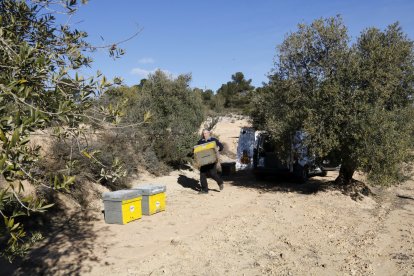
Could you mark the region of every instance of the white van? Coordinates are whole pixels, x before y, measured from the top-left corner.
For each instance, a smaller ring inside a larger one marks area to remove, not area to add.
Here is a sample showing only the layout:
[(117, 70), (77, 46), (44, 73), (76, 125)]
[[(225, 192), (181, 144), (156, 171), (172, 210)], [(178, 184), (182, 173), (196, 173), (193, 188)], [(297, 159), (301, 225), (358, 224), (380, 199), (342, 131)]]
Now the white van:
[(305, 182), (309, 177), (318, 175), (325, 176), (328, 170), (337, 170), (339, 167), (331, 168), (324, 167), (322, 161), (319, 165), (314, 156), (310, 156), (306, 147), (303, 142), (306, 136), (305, 132), (297, 131), (292, 137), (289, 149), (284, 157), (277, 153), (277, 146), (271, 139), (267, 132), (263, 131), (258, 131), (253, 128), (242, 128), (240, 133), (237, 151), (237, 158), (236, 167), (238, 170), (243, 169), (252, 169), (257, 179), (262, 179), (267, 176), (278, 175), (287, 175), (293, 177), (300, 182)]

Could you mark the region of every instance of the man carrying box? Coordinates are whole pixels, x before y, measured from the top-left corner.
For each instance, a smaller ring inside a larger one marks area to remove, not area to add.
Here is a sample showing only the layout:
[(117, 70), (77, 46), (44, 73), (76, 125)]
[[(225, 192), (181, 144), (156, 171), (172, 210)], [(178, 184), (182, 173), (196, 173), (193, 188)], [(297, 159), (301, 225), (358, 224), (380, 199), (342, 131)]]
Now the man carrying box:
[[(217, 166), (218, 159), (214, 162), (216, 163), (208, 164), (204, 165), (200, 167), (200, 179), (201, 189), (200, 194), (206, 194), (208, 193), (208, 189), (207, 176), (209, 176), (215, 180), (219, 186), (220, 190), (223, 190), (223, 181), (219, 176), (217, 173), (216, 165)], [(197, 145), (200, 145), (212, 142), (215, 142), (217, 146), (219, 151), (223, 151), (223, 146), (219, 141), (219, 140), (213, 137), (211, 137), (211, 134), (209, 130), (205, 129), (202, 132), (202, 138), (198, 141)]]

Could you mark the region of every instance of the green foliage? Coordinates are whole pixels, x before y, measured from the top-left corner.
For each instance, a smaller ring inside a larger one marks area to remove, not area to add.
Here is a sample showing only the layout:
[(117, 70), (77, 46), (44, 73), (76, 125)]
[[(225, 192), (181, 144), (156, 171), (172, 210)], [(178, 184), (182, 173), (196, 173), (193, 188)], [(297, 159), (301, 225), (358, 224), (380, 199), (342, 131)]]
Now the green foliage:
[(206, 89), (208, 90), (202, 91), (202, 98), (204, 103), (209, 103), (213, 100), (214, 94), (214, 92), (210, 89)]
[[(83, 40), (88, 36), (85, 32), (73, 30), (67, 25), (56, 24), (54, 14), (73, 14), (79, 6), (78, 1), (23, 1), (1, 0), (0, 5), (0, 172), (0, 182), (4, 179), (6, 183), (0, 186), (0, 214), (2, 218), (0, 225), (0, 250), (2, 255), (10, 260), (25, 253), (40, 236), (27, 230), (21, 222), (21, 218), (35, 212), (42, 212), (54, 205), (40, 198), (29, 196), (23, 196), (24, 180), (34, 186), (57, 190), (67, 190), (76, 182), (69, 166), (63, 170), (47, 173), (39, 172), (40, 147), (30, 142), (35, 131), (43, 131), (47, 128), (56, 130), (54, 135), (60, 139), (82, 140), (86, 137), (79, 126), (85, 122), (103, 123), (103, 118), (108, 118), (112, 121), (119, 121), (120, 111), (113, 107), (100, 109), (101, 118), (97, 119), (87, 115), (83, 112), (93, 107), (93, 98), (112, 85), (103, 77), (99, 80), (95, 78), (84, 79), (76, 73), (77, 69), (90, 65), (91, 59), (84, 53), (96, 49)], [(116, 57), (123, 52), (114, 45), (109, 50), (111, 55)], [(119, 176), (119, 163), (110, 168)], [(102, 177), (109, 178), (110, 173), (106, 170), (102, 172)], [(81, 148), (78, 142), (78, 151), (89, 152), (87, 147)]]
[[(140, 121), (146, 121), (151, 123), (123, 129), (117, 132), (117, 139), (128, 146), (130, 152), (140, 164), (138, 164), (132, 160), (124, 163), (136, 166), (143, 166), (152, 173), (161, 174), (167, 171), (166, 165), (175, 166), (187, 162), (192, 148), (197, 142), (199, 128), (204, 119), (205, 108), (202, 98), (203, 92), (199, 89), (190, 89), (189, 84), (191, 77), (187, 75), (183, 75), (173, 78), (158, 70), (139, 86), (117, 88), (108, 91), (98, 104), (115, 105), (123, 102), (125, 115), (124, 119), (126, 124), (134, 124)], [(121, 160), (126, 154), (119, 154)]]
[(342, 165), (337, 183), (349, 184), (355, 170), (359, 169), (367, 173), (370, 180), (374, 182), (388, 185), (401, 180), (402, 166), (411, 158), (413, 142), (413, 121), (414, 58), (413, 43), (404, 34), (398, 24), (390, 25), (384, 32), (372, 27), (363, 31), (355, 44), (350, 46), (347, 30), (340, 17), (316, 20), (310, 25), (300, 24), (297, 31), (288, 35), (285, 40), (279, 47), (279, 58), (268, 84), (258, 92), (254, 100), (257, 112), (253, 114), (255, 125), (269, 130), (275, 140), (282, 142), (291, 133), (299, 129), (305, 130), (309, 134), (308, 145), (312, 152), (319, 156), (330, 156), (341, 161)]
[(244, 74), (241, 72), (237, 72), (231, 76), (232, 80), (223, 85), (218, 89), (217, 93), (217, 97), (221, 98), (216, 100), (218, 105), (222, 100), (223, 108), (238, 108), (242, 109), (246, 107), (250, 102), (251, 94), (254, 89), (255, 88), (251, 85), (252, 79), (247, 80), (244, 78)]
[(203, 129), (206, 129), (210, 131), (213, 131), (216, 126), (219, 122), (220, 121), (220, 117), (218, 116), (212, 116), (207, 118), (204, 124)]
[(146, 134), (152, 138), (154, 149), (159, 159), (171, 165), (178, 165), (188, 160), (188, 155), (191, 151), (192, 146), (197, 142), (197, 132), (204, 118), (204, 111), (201, 98), (199, 94), (193, 92), (188, 86), (192, 76), (186, 75), (181, 75), (174, 79), (170, 78), (161, 71), (157, 71), (150, 76), (142, 88), (142, 94), (138, 102), (140, 109), (152, 114), (151, 126), (145, 129)]
[(214, 101), (215, 97), (214, 93), (211, 89), (203, 90), (198, 88), (194, 88), (193, 91), (198, 94), (201, 98), (206, 111), (213, 110), (215, 107), (215, 103)]

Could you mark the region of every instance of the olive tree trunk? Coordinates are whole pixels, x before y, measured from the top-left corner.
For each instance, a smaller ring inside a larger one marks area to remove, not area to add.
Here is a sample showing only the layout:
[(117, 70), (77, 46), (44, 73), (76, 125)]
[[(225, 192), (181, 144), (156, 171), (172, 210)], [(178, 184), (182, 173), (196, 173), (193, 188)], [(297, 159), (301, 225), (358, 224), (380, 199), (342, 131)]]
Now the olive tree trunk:
[(356, 169), (355, 163), (351, 160), (343, 160), (339, 173), (338, 177), (336, 178), (335, 183), (339, 185), (350, 185), (353, 177), (353, 175)]

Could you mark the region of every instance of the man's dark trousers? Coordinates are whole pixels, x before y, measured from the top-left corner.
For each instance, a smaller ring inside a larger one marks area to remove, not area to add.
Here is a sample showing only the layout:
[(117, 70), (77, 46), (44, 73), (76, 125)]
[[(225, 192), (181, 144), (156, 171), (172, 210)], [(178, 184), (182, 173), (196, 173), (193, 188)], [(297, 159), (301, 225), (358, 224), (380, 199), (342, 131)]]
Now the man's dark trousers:
[(211, 165), (203, 166), (200, 171), (200, 179), (201, 189), (205, 191), (208, 191), (208, 188), (207, 177), (210, 177), (216, 181), (218, 185), (222, 185), (223, 183), (223, 181), (219, 176), (217, 172), (216, 165), (214, 164)]

